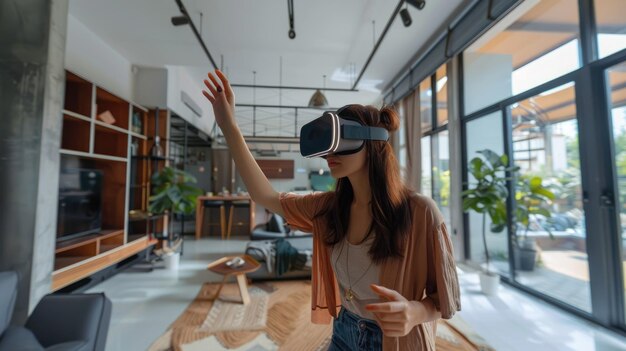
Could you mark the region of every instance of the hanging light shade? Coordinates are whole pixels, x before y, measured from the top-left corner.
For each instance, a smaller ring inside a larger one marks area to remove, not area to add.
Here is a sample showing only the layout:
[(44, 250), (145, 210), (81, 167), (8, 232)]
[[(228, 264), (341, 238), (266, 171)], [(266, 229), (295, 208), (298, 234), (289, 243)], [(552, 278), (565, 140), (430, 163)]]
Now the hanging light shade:
[(327, 107), (328, 103), (327, 99), (322, 92), (318, 89), (314, 93), (310, 99), (309, 103), (308, 104), (309, 107)]
[[(319, 108), (328, 107), (328, 101), (324, 94), (318, 89), (317, 89), (312, 96), (309, 102), (308, 106), (311, 107), (315, 107)], [(326, 75), (323, 75), (323, 84), (325, 90), (325, 83)]]

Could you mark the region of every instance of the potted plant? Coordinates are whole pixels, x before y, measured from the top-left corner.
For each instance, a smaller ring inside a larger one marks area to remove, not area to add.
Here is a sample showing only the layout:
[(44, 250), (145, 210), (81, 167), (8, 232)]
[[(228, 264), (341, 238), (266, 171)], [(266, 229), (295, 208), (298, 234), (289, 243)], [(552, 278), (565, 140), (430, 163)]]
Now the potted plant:
[(506, 200), (508, 196), (506, 172), (516, 172), (519, 167), (508, 167), (508, 157), (504, 154), (500, 156), (491, 150), (486, 149), (477, 152), (483, 157), (474, 157), (469, 164), (469, 171), (475, 179), (476, 183), (470, 185), (467, 190), (462, 193), (464, 213), (471, 210), (482, 215), (482, 239), (486, 262), (485, 270), (480, 275), (481, 288), (485, 294), (494, 294), (497, 290), (500, 275), (490, 270), (490, 255), (488, 249), (486, 237), (486, 216), (491, 219), (490, 231), (494, 233), (500, 233), (506, 228), (507, 220)]
[(191, 175), (181, 170), (170, 167), (166, 167), (152, 175), (151, 182), (155, 193), (150, 198), (149, 211), (154, 214), (170, 214), (168, 233), (168, 240), (171, 244), (173, 237), (172, 222), (173, 224), (173, 214), (191, 214), (195, 210), (197, 197), (202, 194), (202, 189), (192, 185), (198, 181)]
[[(531, 216), (541, 216), (547, 219), (551, 217), (550, 211), (546, 208), (555, 197), (554, 193), (544, 186), (542, 178), (538, 176), (520, 176), (517, 182), (515, 198), (516, 202), (515, 214), (516, 224), (514, 247), (515, 267), (520, 270), (529, 271), (534, 270), (536, 259), (537, 261), (537, 246), (534, 238), (528, 237), (528, 233), (531, 223)], [(546, 228), (539, 222), (541, 227), (549, 233), (551, 240), (553, 237), (552, 232)], [(523, 237), (516, 235), (519, 229), (524, 229)]]

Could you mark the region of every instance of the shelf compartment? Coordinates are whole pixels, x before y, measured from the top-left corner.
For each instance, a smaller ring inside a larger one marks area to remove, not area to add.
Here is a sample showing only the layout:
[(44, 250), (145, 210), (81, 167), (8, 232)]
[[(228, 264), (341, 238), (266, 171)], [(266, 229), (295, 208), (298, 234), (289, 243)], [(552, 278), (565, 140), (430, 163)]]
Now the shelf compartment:
[(119, 131), (97, 124), (95, 126), (94, 154), (99, 154), (125, 158), (127, 157), (128, 149), (128, 135)]
[(55, 270), (61, 269), (63, 268), (82, 261), (94, 256), (98, 255), (99, 246), (99, 242), (96, 240), (90, 240), (70, 247), (56, 253), (55, 266)]
[(120, 232), (119, 234), (110, 236), (103, 238), (100, 239), (100, 242), (99, 253), (104, 253), (124, 245), (125, 241), (124, 232)]
[(54, 271), (52, 277), (52, 291), (58, 290), (90, 275), (125, 259), (156, 244), (157, 240), (149, 240), (146, 236), (145, 238), (136, 240), (131, 243), (122, 246), (115, 250), (111, 250), (97, 256), (89, 258), (89, 260), (80, 264), (76, 264), (59, 269)]
[(74, 74), (66, 70), (66, 80), (65, 97), (64, 108), (69, 111), (85, 116), (91, 116), (92, 112), (92, 106), (93, 84)]
[[(130, 160), (130, 174), (129, 197), (129, 209), (147, 210), (149, 191), (148, 187), (149, 181), (149, 176), (148, 171), (149, 167), (148, 163), (133, 156)], [(136, 137), (131, 137), (132, 142), (131, 147), (131, 151), (135, 154), (145, 154), (147, 146), (147, 141)]]
[(108, 123), (99, 117), (108, 110), (115, 120), (113, 123), (109, 123), (110, 124), (128, 131), (129, 123), (130, 104), (124, 100), (114, 95), (103, 89), (98, 87), (96, 90), (96, 120), (102, 121), (104, 123)]
[(57, 244), (55, 251), (56, 256), (55, 263), (55, 271), (86, 260), (124, 244), (124, 229), (117, 229), (115, 230), (106, 230), (74, 239), (61, 242)]
[(125, 211), (126, 189), (126, 164), (122, 163), (103, 160), (94, 160), (95, 167), (103, 171), (103, 178), (102, 201), (102, 225), (103, 229), (125, 228)]
[(89, 152), (90, 139), (89, 141), (90, 133), (91, 123), (86, 121), (64, 113), (63, 116), (63, 124), (62, 133), (61, 148), (64, 149), (85, 152)]
[(130, 130), (131, 132), (145, 137), (147, 133), (148, 114), (145, 110), (133, 105), (132, 107), (131, 124)]

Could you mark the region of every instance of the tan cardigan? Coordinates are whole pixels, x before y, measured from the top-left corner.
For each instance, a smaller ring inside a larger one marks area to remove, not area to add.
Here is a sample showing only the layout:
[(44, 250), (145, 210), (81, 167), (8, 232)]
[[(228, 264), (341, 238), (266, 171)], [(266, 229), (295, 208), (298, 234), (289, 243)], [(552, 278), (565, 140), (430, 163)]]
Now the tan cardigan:
[[(404, 247), (403, 258), (386, 260), (380, 267), (380, 285), (400, 292), (406, 299), (418, 301), (430, 296), (444, 319), (450, 319), (460, 308), (460, 297), (452, 245), (442, 216), (433, 200), (422, 195), (416, 194), (411, 198), (412, 216), (411, 232)], [(287, 222), (293, 227), (313, 234), (312, 281), (312, 310), (311, 319), (314, 324), (329, 324), (332, 317), (336, 317), (341, 305), (337, 283), (330, 259), (331, 250), (317, 234), (328, 232), (328, 226), (323, 217), (314, 218), (336, 195), (332, 192), (319, 192), (307, 195), (298, 195), (290, 193), (280, 193), (280, 200)], [(409, 334), (403, 337), (383, 337), (383, 350), (422, 350), (426, 351), (435, 350), (436, 320), (416, 326)]]

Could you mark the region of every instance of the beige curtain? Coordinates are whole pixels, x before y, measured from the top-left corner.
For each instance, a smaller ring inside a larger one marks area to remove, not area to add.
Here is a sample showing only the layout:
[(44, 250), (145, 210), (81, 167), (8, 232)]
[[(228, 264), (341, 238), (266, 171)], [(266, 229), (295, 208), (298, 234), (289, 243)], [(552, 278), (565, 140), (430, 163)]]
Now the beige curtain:
[(421, 147), (420, 142), (421, 134), (419, 89), (415, 89), (412, 93), (402, 100), (403, 108), (405, 112), (405, 117), (404, 121), (405, 125), (405, 131), (407, 151), (407, 169), (406, 180), (408, 185), (417, 191), (421, 191), (420, 187), (421, 167)]

